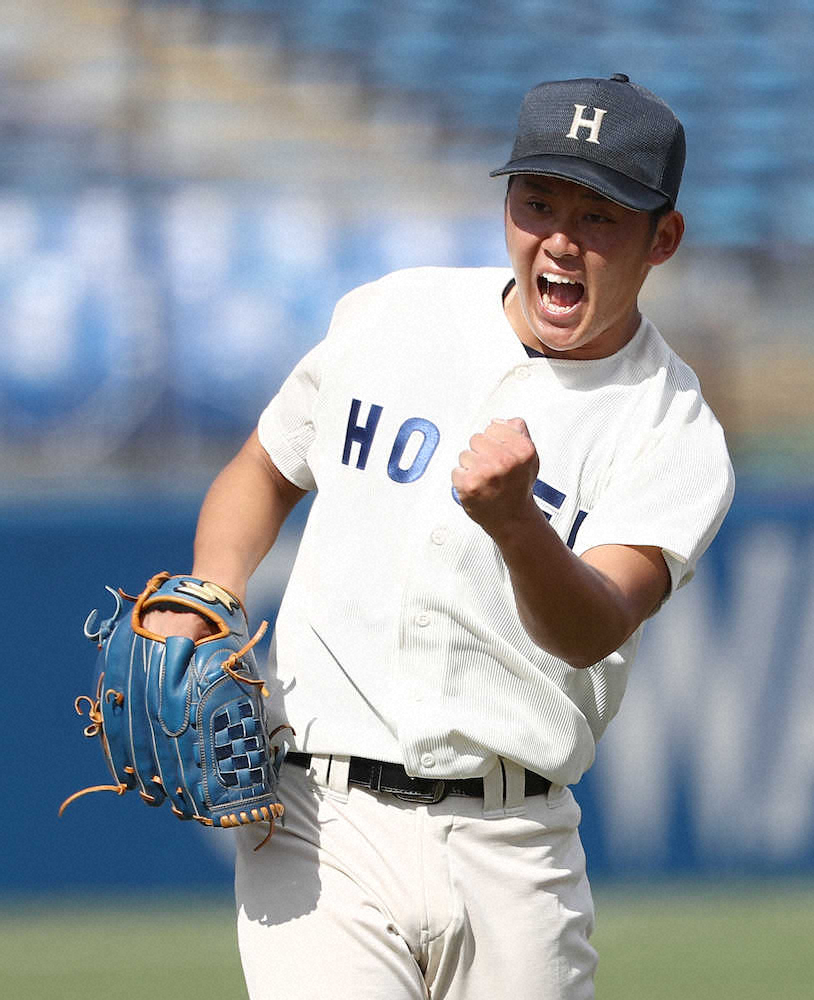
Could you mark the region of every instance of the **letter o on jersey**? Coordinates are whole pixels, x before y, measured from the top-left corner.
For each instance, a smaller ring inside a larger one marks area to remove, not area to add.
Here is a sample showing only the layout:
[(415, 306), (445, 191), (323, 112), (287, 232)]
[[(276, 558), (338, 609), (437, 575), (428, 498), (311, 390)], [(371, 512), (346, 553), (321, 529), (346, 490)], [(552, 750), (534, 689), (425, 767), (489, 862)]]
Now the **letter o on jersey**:
[[(388, 463), (387, 474), (396, 483), (412, 483), (423, 474), (439, 443), (440, 433), (436, 425), (423, 418), (409, 418), (403, 422), (397, 434)], [(402, 468), (401, 463), (410, 440), (416, 434), (420, 434), (423, 438), (409, 467)]]

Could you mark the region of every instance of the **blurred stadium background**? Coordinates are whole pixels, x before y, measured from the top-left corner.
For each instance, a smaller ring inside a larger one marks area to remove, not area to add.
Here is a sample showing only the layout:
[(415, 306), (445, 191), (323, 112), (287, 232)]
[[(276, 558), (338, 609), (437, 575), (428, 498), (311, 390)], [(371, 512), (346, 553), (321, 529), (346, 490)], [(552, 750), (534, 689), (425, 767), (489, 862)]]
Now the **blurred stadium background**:
[[(642, 912), (656, 939), (669, 939), (665, 915), (685, 912), (697, 935), (637, 992), (634, 968), (609, 965), (606, 996), (671, 996), (667, 984), (694, 967), (697, 980), (680, 995), (728, 997), (724, 981), (698, 974), (698, 950), (738, 938), (745, 946), (725, 980), (747, 968), (751, 987), (733, 986), (732, 997), (810, 997), (814, 853), (814, 544), (814, 342), (811, 335), (814, 245), (814, 0), (583, 0), (577, 3), (525, 0), (0, 0), (0, 516), (6, 692), (0, 711), (10, 747), (3, 776), (2, 894), (6, 946), (0, 965), (21, 994), (69, 996), (69, 935), (106, 898), (129, 910), (134, 887), (151, 887), (160, 909), (187, 890), (210, 891), (228, 908), (228, 838), (189, 829), (134, 802), (97, 796), (75, 805), (57, 825), (55, 806), (75, 788), (104, 779), (96, 746), (85, 745), (71, 701), (91, 683), (93, 652), (80, 633), (86, 611), (104, 601), (104, 582), (136, 590), (155, 569), (187, 567), (197, 507), (211, 478), (241, 443), (293, 362), (322, 336), (338, 295), (397, 266), (504, 263), (501, 184), (486, 177), (509, 149), (521, 95), (539, 80), (625, 72), (669, 101), (686, 125), (689, 153), (680, 204), (689, 228), (678, 257), (648, 280), (645, 309), (697, 372), (728, 433), (740, 484), (732, 514), (693, 582), (651, 623), (620, 719), (602, 742), (597, 764), (578, 788), (591, 871), (609, 912), (608, 940), (625, 928), (640, 942), (614, 886), (662, 885), (660, 901)], [(304, 515), (298, 511), (276, 557), (263, 564), (252, 585), (251, 614), (273, 617)], [(742, 899), (709, 936), (691, 894), (697, 885), (738, 886)], [(10, 930), (47, 911), (53, 922), (17, 939)], [(810, 943), (792, 950), (781, 912)], [(778, 950), (760, 920), (761, 911), (787, 948)], [(56, 955), (46, 976), (38, 956)]]

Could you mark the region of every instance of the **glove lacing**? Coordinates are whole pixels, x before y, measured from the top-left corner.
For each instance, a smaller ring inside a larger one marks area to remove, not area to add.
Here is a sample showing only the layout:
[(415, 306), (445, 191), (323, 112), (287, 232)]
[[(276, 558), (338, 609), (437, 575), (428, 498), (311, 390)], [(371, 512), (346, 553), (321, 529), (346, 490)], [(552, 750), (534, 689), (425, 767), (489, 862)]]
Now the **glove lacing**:
[[(101, 707), (101, 696), (104, 679), (104, 671), (99, 676), (95, 700), (87, 695), (82, 695), (76, 698), (74, 704), (76, 713), (80, 716), (84, 715), (83, 704), (87, 702), (87, 714), (91, 721), (83, 731), (84, 736), (88, 738), (100, 737), (107, 752)], [(114, 785), (101, 785), (91, 786), (74, 793), (63, 802), (58, 811), (58, 817), (62, 815), (67, 806), (79, 798), (92, 792), (101, 791), (112, 791), (119, 795), (123, 795), (128, 789), (126, 784), (121, 783)], [(124, 695), (110, 688), (105, 696), (107, 700), (120, 706), (124, 703)]]
[[(100, 737), (106, 749), (101, 701), (104, 678), (104, 671), (99, 675), (95, 699), (87, 695), (78, 696), (74, 703), (76, 713), (80, 716), (84, 715), (85, 704), (90, 723), (83, 731), (83, 735), (88, 738)], [(263, 679), (249, 677), (238, 672), (235, 668), (241, 657), (256, 645), (264, 635), (268, 626), (267, 621), (263, 621), (257, 631), (243, 647), (229, 655), (220, 666), (222, 670), (239, 683), (260, 687), (263, 696), (268, 697), (269, 693)], [(111, 791), (123, 796), (129, 787), (123, 783), (90, 786), (74, 793), (63, 802), (58, 811), (59, 818), (68, 806), (84, 795), (100, 791)], [(107, 701), (120, 706), (124, 703), (124, 694), (111, 689), (106, 692), (105, 697)], [(154, 776), (152, 780), (160, 784), (160, 777)], [(268, 817), (271, 821), (273, 830), (273, 815)], [(233, 825), (242, 825), (238, 822)]]

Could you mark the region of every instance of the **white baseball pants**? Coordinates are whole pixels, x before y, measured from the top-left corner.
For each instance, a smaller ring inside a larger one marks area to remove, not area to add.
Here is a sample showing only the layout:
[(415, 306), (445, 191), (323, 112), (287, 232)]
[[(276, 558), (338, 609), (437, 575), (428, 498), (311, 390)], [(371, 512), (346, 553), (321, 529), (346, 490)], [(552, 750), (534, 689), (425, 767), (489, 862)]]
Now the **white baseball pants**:
[(592, 1000), (596, 954), (589, 942), (594, 911), (577, 827), (581, 813), (569, 789), (554, 785), (548, 794), (523, 798), (523, 771), (507, 761), (486, 777), (484, 799), (450, 796), (435, 805), (416, 805), (347, 784), (347, 758), (313, 758), (311, 771), (284, 764), (280, 788), (287, 819), (265, 846), (253, 851), (263, 833), (248, 826), (237, 833), (236, 893), (240, 955), (251, 1000), (533, 1000)]

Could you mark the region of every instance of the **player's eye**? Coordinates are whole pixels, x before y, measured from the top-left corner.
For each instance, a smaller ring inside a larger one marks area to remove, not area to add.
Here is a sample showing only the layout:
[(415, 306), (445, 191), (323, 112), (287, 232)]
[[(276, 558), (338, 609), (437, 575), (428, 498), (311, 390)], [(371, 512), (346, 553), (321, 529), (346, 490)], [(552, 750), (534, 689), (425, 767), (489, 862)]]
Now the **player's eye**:
[(616, 221), (599, 213), (588, 213), (586, 216), (586, 220), (593, 224), (612, 223)]

